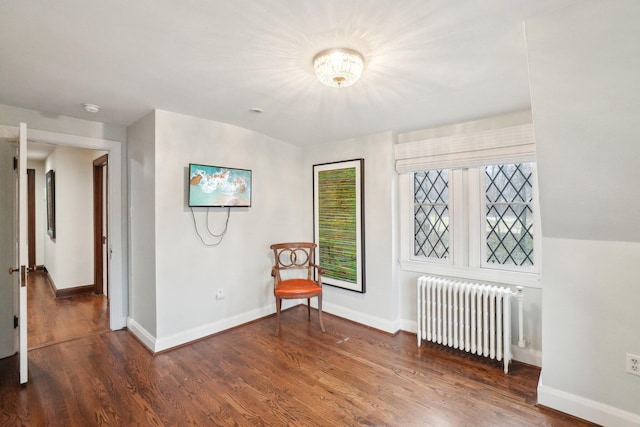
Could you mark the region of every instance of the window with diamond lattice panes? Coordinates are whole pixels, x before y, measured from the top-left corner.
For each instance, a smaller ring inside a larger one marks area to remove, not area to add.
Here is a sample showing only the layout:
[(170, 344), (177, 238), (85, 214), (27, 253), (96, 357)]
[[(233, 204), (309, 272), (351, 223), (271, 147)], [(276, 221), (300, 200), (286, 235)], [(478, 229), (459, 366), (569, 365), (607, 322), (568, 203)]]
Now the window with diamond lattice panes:
[(439, 259), (447, 259), (450, 253), (449, 242), (450, 235), (449, 228), (449, 170), (429, 170), (414, 173), (414, 256)]
[(526, 267), (534, 265), (533, 214), (532, 204), (533, 196), (532, 163), (521, 163), (519, 164), (493, 165), (485, 166), (486, 224), (486, 260), (487, 264), (508, 265)]

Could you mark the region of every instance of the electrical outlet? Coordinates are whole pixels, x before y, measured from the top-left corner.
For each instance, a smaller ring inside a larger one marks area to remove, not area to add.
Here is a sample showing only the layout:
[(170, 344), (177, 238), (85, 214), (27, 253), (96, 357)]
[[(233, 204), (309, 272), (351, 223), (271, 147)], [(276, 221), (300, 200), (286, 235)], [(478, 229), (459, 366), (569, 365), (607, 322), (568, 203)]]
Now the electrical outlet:
[(626, 353), (626, 371), (631, 374), (640, 376), (640, 356)]
[(216, 299), (219, 300), (224, 299), (224, 289), (222, 288), (218, 288), (217, 291), (216, 295)]

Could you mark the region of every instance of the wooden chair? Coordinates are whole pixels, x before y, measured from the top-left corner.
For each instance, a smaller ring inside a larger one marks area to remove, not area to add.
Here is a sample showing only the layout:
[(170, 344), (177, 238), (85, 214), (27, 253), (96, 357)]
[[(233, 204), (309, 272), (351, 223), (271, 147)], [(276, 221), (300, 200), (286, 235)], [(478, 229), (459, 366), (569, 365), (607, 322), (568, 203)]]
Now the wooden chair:
[(276, 336), (280, 331), (280, 316), (282, 299), (294, 299), (307, 298), (308, 317), (310, 321), (310, 300), (313, 296), (318, 298), (318, 316), (321, 329), (325, 333), (322, 317), (322, 281), (321, 276), (323, 269), (314, 262), (314, 254), (317, 243), (295, 242), (293, 243), (279, 243), (269, 246), (273, 251), (275, 261), (271, 273), (274, 279), (274, 293), (276, 300)]

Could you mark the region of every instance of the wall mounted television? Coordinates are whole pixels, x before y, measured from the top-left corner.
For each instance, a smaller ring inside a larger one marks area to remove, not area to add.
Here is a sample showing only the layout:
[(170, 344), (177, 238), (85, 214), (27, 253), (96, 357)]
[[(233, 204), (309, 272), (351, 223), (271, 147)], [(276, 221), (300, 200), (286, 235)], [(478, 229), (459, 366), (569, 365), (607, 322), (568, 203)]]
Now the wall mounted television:
[(189, 207), (251, 207), (252, 197), (252, 170), (207, 165), (197, 164), (189, 164), (189, 180), (188, 203)]

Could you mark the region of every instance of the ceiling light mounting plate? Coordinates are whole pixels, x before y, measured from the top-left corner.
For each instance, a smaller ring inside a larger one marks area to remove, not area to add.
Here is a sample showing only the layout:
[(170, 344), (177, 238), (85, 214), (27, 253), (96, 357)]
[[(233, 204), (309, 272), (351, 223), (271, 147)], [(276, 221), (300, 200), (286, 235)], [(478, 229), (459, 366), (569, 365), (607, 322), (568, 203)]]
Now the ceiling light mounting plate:
[(101, 107), (99, 105), (88, 103), (83, 103), (82, 105), (84, 109), (88, 112), (92, 113), (96, 113), (99, 112)]

